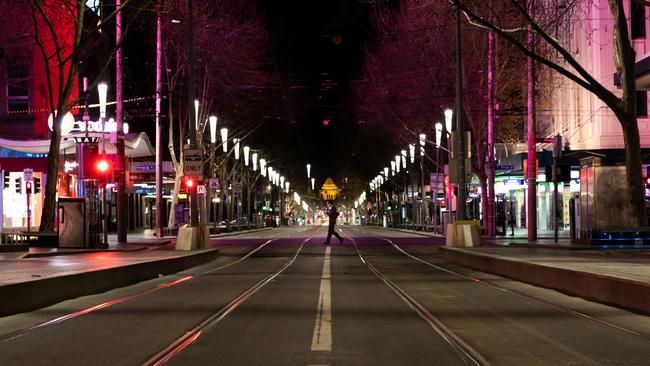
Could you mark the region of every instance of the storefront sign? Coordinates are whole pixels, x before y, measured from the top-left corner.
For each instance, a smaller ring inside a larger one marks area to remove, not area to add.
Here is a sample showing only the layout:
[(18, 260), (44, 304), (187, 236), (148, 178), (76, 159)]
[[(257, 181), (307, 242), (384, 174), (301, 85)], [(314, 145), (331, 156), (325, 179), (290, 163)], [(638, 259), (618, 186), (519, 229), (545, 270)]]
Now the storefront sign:
[(99, 137), (92, 137), (88, 136), (90, 137), (74, 137), (74, 141), (77, 143), (96, 143), (100, 141), (102, 139)]

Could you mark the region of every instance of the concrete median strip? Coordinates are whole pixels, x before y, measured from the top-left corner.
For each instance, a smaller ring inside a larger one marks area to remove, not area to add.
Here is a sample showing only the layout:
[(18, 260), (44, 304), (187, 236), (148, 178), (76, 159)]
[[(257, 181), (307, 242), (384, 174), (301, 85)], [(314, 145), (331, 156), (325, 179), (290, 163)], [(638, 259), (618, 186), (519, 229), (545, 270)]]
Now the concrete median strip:
[(67, 275), (43, 278), (0, 286), (0, 299), (4, 299), (0, 304), (0, 316), (4, 316), (36, 309), (44, 307), (64, 300), (86, 295), (103, 292), (111, 289), (136, 283), (163, 275), (174, 273), (205, 263), (216, 258), (218, 254), (218, 249), (208, 249), (187, 253), (176, 253), (177, 255), (170, 257), (153, 259), (127, 265), (89, 271), (83, 271)]
[(445, 260), (460, 265), (482, 271), (510, 278), (535, 285), (562, 291), (591, 300), (648, 313), (650, 313), (650, 283), (627, 278), (622, 278), (591, 272), (539, 264), (508, 258), (503, 256), (480, 253), (466, 249), (442, 247), (440, 252)]

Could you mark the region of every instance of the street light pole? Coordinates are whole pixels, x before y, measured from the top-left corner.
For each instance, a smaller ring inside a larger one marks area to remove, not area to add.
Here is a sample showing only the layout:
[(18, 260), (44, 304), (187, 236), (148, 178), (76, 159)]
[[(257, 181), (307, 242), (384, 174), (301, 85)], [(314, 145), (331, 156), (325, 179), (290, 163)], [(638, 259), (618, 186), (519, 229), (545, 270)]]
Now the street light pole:
[(162, 207), (163, 173), (162, 150), (162, 137), (161, 114), (161, 96), (162, 90), (161, 65), (162, 45), (161, 14), (160, 3), (157, 7), (156, 40), (156, 102), (155, 106), (156, 136), (156, 222), (156, 234), (158, 238), (163, 237), (162, 216)]
[(458, 148), (454, 147), (458, 160), (458, 177), (457, 216), (459, 220), (466, 220), (466, 187), (465, 164), (465, 131), (464, 122), (462, 117), (463, 103), (462, 67), (461, 36), (460, 8), (457, 2), (456, 9), (456, 125), (457, 141), (459, 141)]
[[(190, 144), (190, 148), (196, 148), (197, 142), (196, 119), (196, 114), (191, 112), (195, 109), (194, 105), (195, 95), (195, 71), (196, 63), (195, 56), (194, 31), (193, 0), (187, 0), (187, 9), (188, 17), (187, 26), (188, 48), (188, 110), (189, 122)], [(190, 192), (190, 226), (198, 226), (198, 209), (197, 205), (198, 201), (197, 189), (192, 189)]]
[(122, 41), (121, 0), (116, 0), (116, 9), (118, 10), (116, 14), (116, 41), (117, 45), (115, 57), (116, 59), (116, 119), (117, 130), (116, 132), (118, 177), (117, 188), (117, 235), (118, 243), (127, 243), (127, 224), (128, 216), (126, 198), (126, 169), (125, 152), (123, 128), (123, 114), (122, 91), (122, 48), (121, 43)]

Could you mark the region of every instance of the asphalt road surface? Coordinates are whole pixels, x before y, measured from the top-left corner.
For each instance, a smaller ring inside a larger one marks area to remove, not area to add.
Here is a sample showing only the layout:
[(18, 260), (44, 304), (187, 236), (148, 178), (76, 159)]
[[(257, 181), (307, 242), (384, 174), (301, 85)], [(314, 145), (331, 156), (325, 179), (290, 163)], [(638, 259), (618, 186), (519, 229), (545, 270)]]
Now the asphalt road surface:
[(214, 240), (221, 253), (218, 259), (200, 267), (96, 295), (70, 300), (38, 311), (0, 318), (0, 365), (422, 365), (650, 365), (650, 318), (637, 314), (445, 263), (437, 254), (440, 239), (375, 228), (343, 226), (344, 244), (323, 245), (327, 227), (285, 228)]

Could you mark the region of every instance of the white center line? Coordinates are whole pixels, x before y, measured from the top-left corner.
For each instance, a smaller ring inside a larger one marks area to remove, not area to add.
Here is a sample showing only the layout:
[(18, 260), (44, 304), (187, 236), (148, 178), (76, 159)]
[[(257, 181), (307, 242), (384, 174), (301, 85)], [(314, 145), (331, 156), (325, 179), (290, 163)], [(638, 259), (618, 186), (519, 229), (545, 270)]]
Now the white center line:
[(328, 246), (325, 251), (325, 256), (320, 286), (320, 290), (315, 324), (312, 341), (311, 350), (314, 351), (331, 351), (332, 347), (332, 338), (331, 325), (332, 321), (331, 304), (331, 292), (330, 257), (330, 247)]

